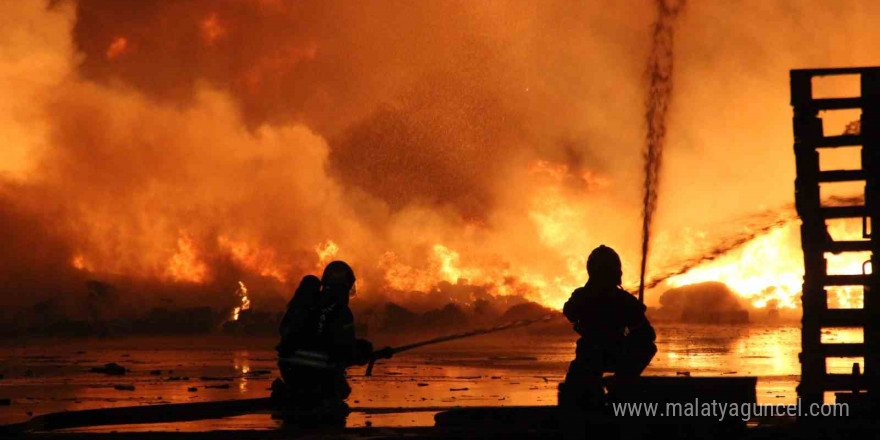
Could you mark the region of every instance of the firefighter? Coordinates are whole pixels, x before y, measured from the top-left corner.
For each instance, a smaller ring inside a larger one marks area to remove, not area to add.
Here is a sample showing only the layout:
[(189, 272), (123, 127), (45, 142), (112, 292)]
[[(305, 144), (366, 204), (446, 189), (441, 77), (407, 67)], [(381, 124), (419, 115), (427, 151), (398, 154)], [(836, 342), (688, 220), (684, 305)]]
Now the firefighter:
[[(581, 336), (577, 341), (576, 358), (571, 362), (564, 384), (569, 401), (587, 405), (600, 403), (605, 396), (602, 381), (603, 373), (609, 372), (621, 377), (637, 377), (644, 371), (657, 351), (655, 343), (656, 333), (645, 315), (646, 307), (632, 295), (621, 288), (622, 271), (620, 258), (614, 250), (602, 244), (589, 255), (587, 262), (588, 281), (584, 286), (575, 290), (564, 306), (563, 313), (573, 325), (576, 332)], [(566, 399), (560, 394), (561, 402)]]
[(319, 278), (313, 275), (306, 275), (301, 281), (293, 296), (289, 302), (285, 313), (280, 324), (279, 332), (281, 337), (280, 343), (276, 348), (280, 358), (286, 358), (292, 355), (297, 345), (297, 337), (301, 335), (302, 327), (307, 321), (309, 315), (319, 299), (321, 287), (321, 282)]
[(334, 261), (327, 265), (319, 282), (315, 276), (304, 277), (289, 306), (281, 325), (281, 342), (277, 348), (279, 355), (279, 365), (284, 385), (277, 383), (273, 388), (273, 395), (298, 408), (336, 407), (345, 406), (344, 400), (349, 396), (351, 389), (346, 379), (346, 368), (353, 365), (366, 365), (372, 353), (372, 343), (355, 337), (353, 314), (348, 305), (350, 296), (353, 292), (356, 279), (353, 271), (344, 261)]

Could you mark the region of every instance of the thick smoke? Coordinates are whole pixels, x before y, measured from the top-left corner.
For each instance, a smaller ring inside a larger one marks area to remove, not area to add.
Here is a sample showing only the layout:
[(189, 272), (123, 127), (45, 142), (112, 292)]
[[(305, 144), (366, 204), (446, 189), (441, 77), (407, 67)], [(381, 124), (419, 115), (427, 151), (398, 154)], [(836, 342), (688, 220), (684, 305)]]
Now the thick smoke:
[[(486, 295), (520, 297), (557, 308), (585, 278), (584, 255), (603, 242), (621, 251), (627, 285), (636, 284), (639, 254), (640, 198), (644, 65), (649, 54), (654, 10), (651, 3), (597, 2), (425, 2), (149, 1), (83, 1), (5, 2), (0, 7), (0, 158), (0, 232), (4, 245), (0, 281), (4, 314), (42, 319), (50, 315), (129, 316), (157, 307), (234, 307), (239, 280), (247, 284), (256, 310), (276, 309), (285, 303), (300, 277), (334, 258), (349, 260), (359, 275), (359, 301), (393, 300), (418, 310), (442, 309), (448, 301), (440, 292), (469, 307)], [(730, 232), (718, 226), (731, 216), (791, 203), (793, 168), (786, 74), (790, 67), (870, 64), (877, 30), (859, 17), (872, 16), (874, 4), (822, 6), (757, 1), (750, 7), (704, 2), (690, 5), (676, 23), (676, 107), (670, 110), (666, 141), (677, 146), (664, 156), (664, 205), (655, 218), (652, 262), (680, 261), (688, 251), (672, 238), (707, 227), (706, 242)], [(803, 35), (827, 36), (804, 45)]]

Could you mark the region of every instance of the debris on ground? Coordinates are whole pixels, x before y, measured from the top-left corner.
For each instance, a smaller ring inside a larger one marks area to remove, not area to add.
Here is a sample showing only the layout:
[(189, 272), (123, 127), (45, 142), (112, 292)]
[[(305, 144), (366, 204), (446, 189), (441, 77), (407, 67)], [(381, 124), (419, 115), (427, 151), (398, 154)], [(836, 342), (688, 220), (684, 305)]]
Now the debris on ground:
[(101, 367), (95, 367), (91, 368), (91, 372), (101, 373), (109, 375), (126, 375), (127, 369), (116, 363), (108, 363)]

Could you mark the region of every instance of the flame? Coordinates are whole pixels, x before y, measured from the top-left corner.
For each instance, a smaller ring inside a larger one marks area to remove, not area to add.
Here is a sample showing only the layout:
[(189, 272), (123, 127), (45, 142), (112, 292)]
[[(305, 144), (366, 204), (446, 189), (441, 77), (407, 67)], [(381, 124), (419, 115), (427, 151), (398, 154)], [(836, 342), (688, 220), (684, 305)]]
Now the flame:
[(208, 269), (207, 265), (199, 260), (192, 238), (186, 236), (182, 236), (177, 240), (178, 250), (171, 258), (166, 269), (165, 275), (176, 281), (190, 282), (195, 283), (202, 283), (206, 281), (208, 273)]
[[(56, 296), (56, 285), (43, 286), (50, 276), (86, 270), (89, 278), (118, 284), (124, 296), (154, 296), (160, 282), (200, 285), (168, 286), (167, 292), (201, 294), (234, 288), (235, 275), (252, 283), (259, 295), (290, 292), (288, 283), (341, 256), (378, 290), (436, 292), (448, 283), (481, 286), (498, 295), (517, 295), (557, 308), (585, 281), (584, 257), (601, 242), (614, 246), (622, 254), (625, 277), (637, 276), (636, 146), (642, 143), (632, 119), (642, 113), (644, 37), (630, 31), (647, 16), (582, 10), (589, 24), (613, 18), (627, 38), (594, 39), (588, 30), (545, 26), (559, 12), (550, 8), (538, 17), (527, 7), (496, 13), (495, 7), (437, 8), (424, 1), (412, 8), (388, 7), (401, 24), (400, 32), (387, 32), (385, 20), (362, 20), (358, 8), (294, 7), (285, 2), (132, 2), (138, 9), (122, 11), (118, 7), (84, 9), (73, 2), (5, 2), (0, 216), (7, 234), (5, 271), (22, 280), (22, 291)], [(726, 64), (690, 66), (694, 72), (729, 76), (736, 88), (703, 87), (700, 73), (683, 78), (681, 102), (690, 102), (677, 119), (685, 130), (669, 131), (670, 142), (679, 146), (670, 161), (658, 233), (671, 226), (723, 219), (753, 204), (791, 203), (792, 166), (780, 171), (779, 163), (794, 163), (790, 150), (762, 146), (791, 144), (787, 83), (753, 73), (781, 71), (793, 63), (841, 64), (840, 51), (768, 57), (749, 66), (759, 69), (729, 69)], [(798, 307), (802, 280), (802, 255), (793, 223), (702, 264), (662, 285), (663, 288), (707, 280), (724, 281), (754, 306)], [(729, 35), (747, 42), (768, 42), (770, 48), (786, 48), (799, 20), (823, 8), (768, 7), (761, 11), (781, 27), (745, 26), (755, 16), (708, 7), (694, 9), (694, 23), (724, 15)], [(671, 261), (721, 231), (666, 230), (675, 240), (654, 247), (652, 267)], [(864, 303), (859, 288), (846, 287), (829, 290), (829, 303), (856, 308)], [(829, 256), (829, 270), (859, 274), (864, 256)], [(859, 154), (821, 157), (823, 170), (847, 163), (858, 167)], [(693, 27), (696, 54), (718, 26)], [(437, 13), (454, 14), (450, 29), (425, 27)], [(85, 273), (58, 280), (59, 288), (80, 289)], [(733, 66), (755, 58), (749, 50), (728, 57)], [(522, 49), (539, 35), (549, 53)], [(838, 131), (858, 133), (850, 113)], [(610, 68), (580, 69), (603, 57)], [(30, 298), (8, 298), (24, 308)]]
[(559, 195), (558, 190), (549, 188), (542, 191), (540, 196), (533, 201), (533, 209), (529, 212), (529, 216), (536, 226), (542, 243), (553, 248), (561, 248), (566, 246), (572, 235), (579, 232), (571, 227), (578, 222), (579, 211), (571, 207), (564, 198)]
[(481, 275), (480, 271), (475, 268), (460, 268), (460, 254), (440, 243), (433, 245), (427, 269), (420, 269), (401, 263), (397, 255), (392, 252), (387, 252), (377, 266), (384, 271), (386, 286), (396, 290), (407, 291), (429, 291), (440, 282), (447, 282), (453, 284), (460, 283), (466, 283), (471, 279), (485, 284), (489, 283)]
[[(517, 295), (553, 308), (561, 308), (572, 292), (586, 280), (585, 255), (596, 244), (592, 243), (585, 227), (597, 213), (585, 200), (585, 193), (610, 184), (610, 180), (587, 171), (575, 171), (568, 165), (539, 160), (530, 162), (526, 169), (530, 178), (524, 199), (524, 212), (509, 233), (521, 233), (528, 231), (536, 236), (537, 246), (522, 249), (519, 255), (505, 255), (505, 242), (477, 244), (469, 235), (473, 230), (466, 229), (459, 237), (426, 242), (424, 255), (403, 255), (394, 251), (385, 251), (376, 266), (383, 275), (383, 287), (390, 290), (409, 292), (427, 292), (437, 289), (441, 283), (478, 286), (495, 295)], [(544, 255), (537, 260), (533, 259), (535, 255)]]
[(458, 253), (440, 244), (434, 244), (433, 251), (439, 263), (438, 273), (442, 280), (452, 283), (458, 283), (460, 280), (465, 281), (474, 278), (475, 274), (474, 271), (463, 270), (459, 267), (460, 257)]
[[(762, 308), (769, 306), (792, 309), (799, 307), (804, 273), (803, 264), (803, 255), (799, 242), (797, 222), (791, 222), (756, 238), (735, 251), (706, 264), (694, 268), (683, 274), (671, 277), (666, 282), (671, 288), (708, 281), (720, 281), (727, 285), (754, 307)], [(870, 252), (849, 252), (838, 254), (826, 254), (827, 274), (863, 274), (863, 265), (870, 257)], [(829, 298), (829, 307), (846, 308), (859, 308), (863, 306), (862, 287), (844, 286), (828, 288)], [(861, 224), (859, 220), (850, 220), (837, 225), (829, 225), (829, 232), (835, 240), (861, 240)], [(864, 267), (865, 273), (870, 273), (870, 263)]]
[(320, 269), (321, 269), (336, 258), (336, 256), (339, 251), (339, 246), (333, 241), (328, 239), (324, 244), (320, 244), (315, 247), (315, 251), (318, 256), (318, 265)]
[[(459, 252), (446, 245), (438, 243), (431, 247), (426, 268), (417, 268), (401, 262), (399, 256), (392, 252), (385, 253), (377, 266), (384, 274), (384, 288), (407, 292), (427, 292), (437, 288), (440, 283), (447, 283), (455, 285), (470, 285), (484, 288), (487, 292), (496, 295), (518, 295), (534, 300), (550, 307), (560, 308), (571, 292), (579, 283), (568, 276), (549, 277), (522, 269), (516, 270), (501, 261), (482, 261), (465, 264)], [(583, 272), (582, 257), (569, 258), (568, 270)]]
[(286, 282), (287, 278), (286, 274), (288, 269), (276, 262), (276, 254), (274, 249), (270, 248), (257, 248), (244, 241), (234, 240), (226, 236), (221, 235), (217, 240), (219, 247), (229, 252), (234, 261), (249, 271), (267, 277), (271, 277), (282, 283)]
[(241, 313), (245, 311), (250, 309), (250, 300), (248, 297), (248, 290), (246, 286), (242, 281), (238, 281), (239, 287), (236, 291), (236, 296), (240, 297), (241, 301), (240, 306), (233, 308), (232, 320), (235, 321), (239, 320)]
[(83, 270), (88, 271), (88, 265), (83, 255), (81, 254), (76, 254), (71, 260), (71, 265), (75, 268), (79, 270)]
[[(405, 259), (392, 250), (385, 251), (375, 266), (381, 275), (381, 286), (392, 291), (427, 292), (437, 289), (440, 283), (479, 286), (496, 295), (520, 295), (549, 307), (560, 308), (574, 288), (582, 284), (585, 278), (585, 254), (588, 248), (584, 232), (578, 225), (585, 223), (587, 211), (572, 202), (562, 181), (570, 171), (566, 166), (538, 163), (532, 165), (531, 173), (558, 183), (533, 188), (526, 217), (547, 251), (565, 261), (552, 272), (537, 270), (528, 266), (517, 266), (485, 249), (442, 241), (428, 245), (426, 259)], [(799, 308), (803, 272), (801, 252), (796, 221), (788, 218), (783, 225), (755, 238), (737, 249), (668, 279), (661, 287), (670, 288), (707, 281), (719, 281), (726, 284), (753, 307)], [(255, 244), (249, 240), (219, 234), (216, 240), (217, 248), (245, 271), (286, 283), (295, 266), (279, 259), (274, 248)], [(159, 277), (181, 282), (202, 283), (210, 281), (210, 271), (204, 260), (214, 258), (202, 254), (191, 236), (182, 233), (177, 240), (177, 249), (167, 262)], [(829, 274), (860, 274), (870, 252), (826, 255)], [(858, 308), (863, 307), (863, 288), (846, 286), (828, 289), (829, 307)], [(861, 239), (861, 223), (857, 220), (829, 224), (829, 233), (836, 241)], [(315, 266), (320, 269), (339, 256), (340, 248), (335, 239), (328, 239), (314, 246)], [(679, 241), (685, 253), (709, 239), (707, 232), (689, 230)], [(233, 310), (233, 320), (250, 307), (250, 299), (243, 281), (236, 292), (242, 303)], [(77, 253), (70, 260), (70, 265), (79, 270), (95, 271), (85, 253)], [(863, 270), (870, 273), (869, 263)]]
[(400, 262), (397, 254), (389, 251), (384, 254), (377, 265), (379, 269), (384, 272), (384, 281), (386, 286), (392, 289), (400, 291), (429, 291), (434, 284), (434, 278), (428, 275), (427, 271), (422, 271)]

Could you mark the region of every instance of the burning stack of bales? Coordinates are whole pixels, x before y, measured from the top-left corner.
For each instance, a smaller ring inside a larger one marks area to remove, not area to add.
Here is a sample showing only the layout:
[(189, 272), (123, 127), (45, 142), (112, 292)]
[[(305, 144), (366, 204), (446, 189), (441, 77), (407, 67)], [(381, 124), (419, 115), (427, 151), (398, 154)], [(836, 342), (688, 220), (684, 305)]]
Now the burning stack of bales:
[(658, 319), (688, 323), (719, 324), (737, 323), (749, 323), (749, 312), (743, 305), (735, 293), (725, 284), (717, 282), (704, 282), (671, 289), (665, 292), (659, 299), (661, 307), (656, 313)]

